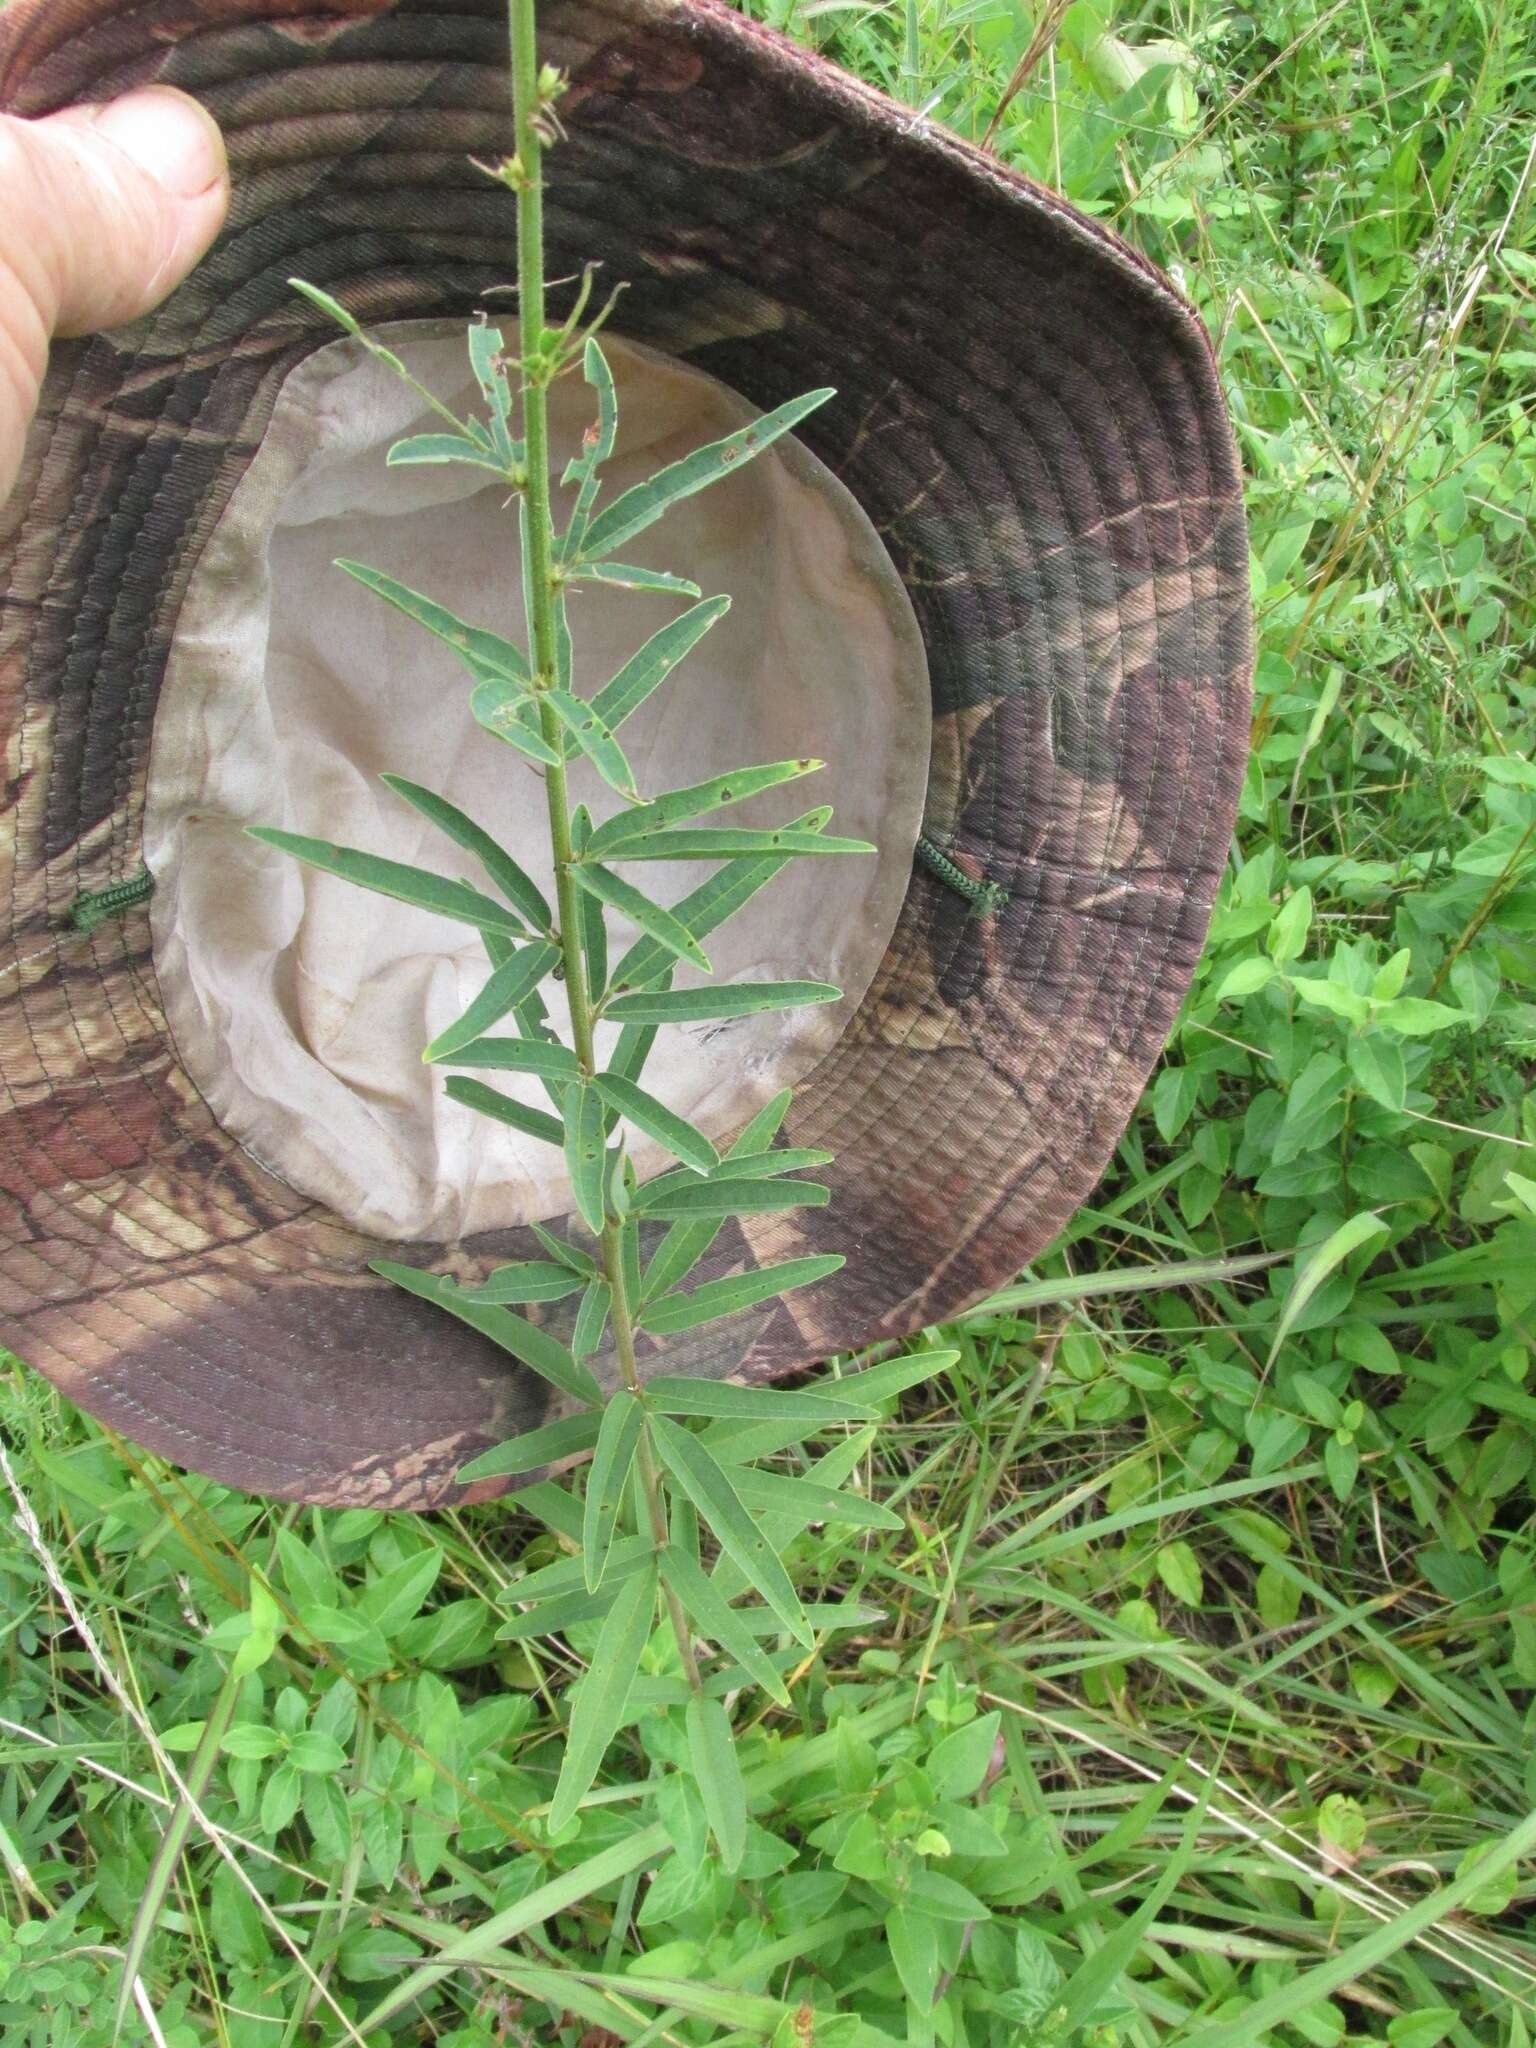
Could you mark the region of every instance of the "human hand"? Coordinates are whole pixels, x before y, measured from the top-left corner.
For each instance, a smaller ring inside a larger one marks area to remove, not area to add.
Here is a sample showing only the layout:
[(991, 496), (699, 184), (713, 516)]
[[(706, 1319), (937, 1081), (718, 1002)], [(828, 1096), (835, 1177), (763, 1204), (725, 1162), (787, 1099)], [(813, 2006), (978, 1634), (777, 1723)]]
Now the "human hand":
[(230, 193), (224, 147), (217, 125), (196, 101), (170, 87), (144, 87), (106, 105), (74, 108), (35, 121), (0, 115), (0, 502), (9, 493), (19, 466), (25, 431), (37, 403), (51, 336), (89, 334), (133, 319), (169, 294), (211, 244), (224, 219)]

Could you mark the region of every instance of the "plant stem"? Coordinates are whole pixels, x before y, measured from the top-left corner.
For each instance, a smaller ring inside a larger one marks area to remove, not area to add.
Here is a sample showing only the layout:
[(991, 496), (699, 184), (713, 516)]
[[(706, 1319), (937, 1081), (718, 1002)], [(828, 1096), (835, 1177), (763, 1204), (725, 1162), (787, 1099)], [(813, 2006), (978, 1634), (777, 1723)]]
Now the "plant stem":
[[(553, 560), (546, 365), (542, 348), (545, 326), (545, 290), (542, 157), (535, 0), (508, 0), (516, 152), (521, 171), (516, 181), (522, 422), (528, 476), (525, 488), (529, 647), (535, 692), (546, 692), (557, 680), (557, 591)], [(581, 939), (579, 892), (574, 878), (568, 779), (563, 752), (563, 727), (547, 702), (539, 702), (541, 735), (561, 759), (544, 770), (565, 989), (574, 1050), (585, 1076), (596, 1073), (593, 1001)], [(632, 1393), (640, 1389), (634, 1342), (634, 1310), (629, 1299), (619, 1224), (606, 1218), (600, 1239), (602, 1269), (611, 1291), (611, 1316), (621, 1376)], [(660, 1551), (669, 1535), (658, 1470), (647, 1435), (642, 1433), (636, 1462), (653, 1542)], [(693, 1691), (702, 1687), (688, 1624), (677, 1596), (667, 1587), (666, 1600), (683, 1667)]]

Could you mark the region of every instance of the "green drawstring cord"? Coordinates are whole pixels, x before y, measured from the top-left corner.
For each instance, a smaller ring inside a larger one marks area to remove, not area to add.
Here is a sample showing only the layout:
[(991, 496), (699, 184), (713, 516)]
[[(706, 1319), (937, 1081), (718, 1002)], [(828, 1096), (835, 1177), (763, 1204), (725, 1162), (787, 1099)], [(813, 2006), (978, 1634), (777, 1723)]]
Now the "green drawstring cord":
[(979, 917), (988, 917), (998, 912), (1009, 900), (1008, 892), (999, 882), (975, 880), (939, 847), (923, 834), (916, 841), (915, 853), (919, 861), (940, 880), (960, 894), (971, 906), (971, 915)]
[(154, 887), (154, 877), (145, 869), (127, 880), (112, 884), (98, 891), (81, 893), (76, 899), (69, 913), (69, 922), (79, 932), (90, 933), (106, 921), (149, 899)]

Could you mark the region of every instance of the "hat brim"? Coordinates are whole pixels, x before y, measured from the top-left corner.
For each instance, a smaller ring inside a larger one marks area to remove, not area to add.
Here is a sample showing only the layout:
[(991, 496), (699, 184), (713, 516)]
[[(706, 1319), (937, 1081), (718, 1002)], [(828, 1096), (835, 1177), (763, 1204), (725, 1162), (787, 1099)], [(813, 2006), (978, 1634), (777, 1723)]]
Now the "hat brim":
[[(991, 914), (921, 865), (867, 999), (794, 1103), (791, 1139), (835, 1150), (830, 1209), (721, 1237), (710, 1271), (828, 1247), (849, 1254), (834, 1280), (746, 1320), (732, 1341), (673, 1345), (672, 1367), (763, 1378), (949, 1316), (1016, 1272), (1090, 1192), (1135, 1104), (1195, 967), (1234, 817), (1247, 740), (1251, 621), (1239, 473), (1206, 333), (1159, 272), (1103, 228), (819, 60), (709, 0), (551, 0), (539, 17), (547, 55), (570, 74), (547, 209), (552, 275), (596, 259), (623, 292), (615, 328), (707, 370), (763, 408), (823, 382), (840, 390), (804, 435), (867, 512), (902, 575), (924, 636), (935, 701), (926, 836), (968, 880), (996, 885)], [(547, 1418), (547, 1391), (492, 1345), (369, 1273), (370, 1255), (474, 1274), (518, 1251), (515, 1234), (450, 1246), (378, 1246), (271, 1176), (217, 1127), (168, 1037), (143, 909), (80, 934), (69, 923), (75, 898), (136, 873), (154, 702), (183, 593), (289, 370), (334, 333), (293, 299), (294, 274), (334, 291), (364, 321), (467, 313), (515, 267), (507, 200), (469, 164), (508, 149), (502, 15), (496, 0), (304, 6), (253, 0), (23, 0), (0, 17), (0, 105), (32, 115), (157, 79), (196, 93), (225, 127), (236, 181), (230, 227), (185, 287), (135, 329), (57, 349), (22, 481), (0, 525), (0, 727), (7, 744), (10, 994), (0, 997), (0, 1298), (7, 1340), (84, 1407), (154, 1450), (231, 1484), (287, 1498), (425, 1508), (465, 1498), (454, 1471), (488, 1444)]]

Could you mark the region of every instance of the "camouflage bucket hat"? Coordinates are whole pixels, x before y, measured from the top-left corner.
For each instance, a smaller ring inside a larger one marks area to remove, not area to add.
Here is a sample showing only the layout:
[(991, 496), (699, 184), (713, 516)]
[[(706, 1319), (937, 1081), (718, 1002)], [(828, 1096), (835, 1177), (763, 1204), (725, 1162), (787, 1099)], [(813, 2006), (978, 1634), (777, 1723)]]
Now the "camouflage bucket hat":
[[(786, 463), (868, 569), (903, 677), (920, 659), (922, 708), (902, 697), (919, 810), (896, 835), (899, 872), (860, 992), (801, 1073), (788, 1140), (835, 1150), (831, 1207), (731, 1226), (710, 1255), (713, 1274), (829, 1246), (850, 1254), (832, 1281), (742, 1318), (731, 1343), (671, 1344), (670, 1368), (764, 1379), (953, 1314), (1017, 1272), (1086, 1197), (1134, 1106), (1194, 969), (1233, 820), (1247, 737), (1250, 632), (1239, 474), (1207, 335), (1162, 274), (1103, 227), (715, 0), (547, 0), (540, 17), (546, 54), (570, 75), (548, 198), (551, 275), (597, 260), (625, 289), (613, 327), (625, 343), (760, 410), (822, 383), (839, 388)], [(228, 545), (299, 390), (325, 391), (336, 333), (289, 289), (295, 274), (327, 289), (365, 323), (418, 323), (428, 346), (514, 271), (508, 200), (469, 165), (510, 147), (499, 0), (15, 0), (0, 18), (0, 107), (29, 116), (162, 80), (200, 97), (227, 133), (236, 198), (221, 242), (166, 305), (129, 330), (57, 347), (20, 485), (0, 517), (0, 718), (8, 911), (0, 1005), (0, 1336), (87, 1410), (158, 1453), (230, 1484), (281, 1497), (423, 1509), (466, 1498), (455, 1469), (487, 1446), (547, 1418), (548, 1391), (494, 1345), (368, 1271), (379, 1253), (467, 1278), (535, 1248), (522, 1222), (380, 1229), (368, 1206), (324, 1199), (228, 1112), (220, 1045), (191, 1056), (197, 1022), (157, 863), (156, 764), (175, 718), (219, 726), (241, 681), (192, 648), (223, 606)]]

